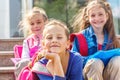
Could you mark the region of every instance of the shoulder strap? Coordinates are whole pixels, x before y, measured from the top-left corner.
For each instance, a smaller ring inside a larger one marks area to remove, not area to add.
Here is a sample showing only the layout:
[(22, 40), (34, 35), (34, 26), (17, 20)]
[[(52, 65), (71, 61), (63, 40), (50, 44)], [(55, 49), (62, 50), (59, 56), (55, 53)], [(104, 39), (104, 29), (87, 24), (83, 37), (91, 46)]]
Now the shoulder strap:
[(14, 49), (14, 54), (15, 58), (21, 58), (22, 53), (23, 45), (18, 45), (16, 44), (13, 49)]
[(36, 62), (32, 68), (32, 71), (36, 73), (45, 75), (52, 76), (51, 74), (46, 67), (46, 65), (41, 63), (42, 62)]
[(21, 71), (17, 79), (18, 80), (39, 80), (37, 75), (27, 66), (25, 66)]
[(83, 56), (88, 56), (88, 45), (86, 41), (86, 39), (83, 34), (79, 33), (74, 33), (70, 35), (70, 41), (73, 42), (75, 37), (77, 37), (79, 45), (80, 45), (79, 48), (80, 54)]

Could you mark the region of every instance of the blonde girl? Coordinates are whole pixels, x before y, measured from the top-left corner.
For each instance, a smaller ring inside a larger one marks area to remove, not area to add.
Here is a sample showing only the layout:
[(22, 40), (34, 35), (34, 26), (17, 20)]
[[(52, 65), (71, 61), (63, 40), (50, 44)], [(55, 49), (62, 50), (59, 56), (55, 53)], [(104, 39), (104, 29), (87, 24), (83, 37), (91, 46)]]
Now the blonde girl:
[[(101, 0), (90, 0), (92, 1), (88, 2), (87, 6), (85, 7), (80, 11), (78, 13), (74, 18), (74, 22), (73, 25), (74, 29), (78, 30), (79, 28), (80, 32), (80, 33), (77, 34), (81, 34), (85, 37), (87, 44), (88, 48), (88, 52), (86, 56), (84, 56), (84, 65), (85, 65), (83, 70), (84, 78), (86, 80), (90, 79), (95, 80), (119, 80), (120, 72), (120, 66), (119, 62), (120, 58), (120, 45), (117, 38), (115, 33), (113, 21), (113, 17), (111, 9), (109, 3)], [(82, 48), (78, 42), (78, 39), (75, 34), (72, 49), (74, 51), (80, 52), (79, 48), (80, 49), (82, 49)], [(79, 53), (82, 54), (84, 53)]]
[(42, 34), (44, 27), (44, 26), (47, 21), (47, 17), (46, 13), (42, 8), (34, 7), (32, 10), (27, 13), (21, 22), (21, 26), (23, 27), (21, 27), (23, 31), (25, 37), (26, 37), (24, 41), (23, 40), (23, 45), (22, 58), (31, 58), (37, 50), (41, 47), (40, 43), (41, 37), (42, 39)]
[(21, 60), (16, 64), (16, 68), (15, 73), (16, 77), (18, 76), (22, 68), (28, 64), (28, 63), (35, 53), (36, 53), (41, 49), (41, 45), (40, 42), (42, 37), (42, 33), (44, 28), (44, 26), (46, 23), (48, 18), (45, 11), (41, 8), (37, 7), (34, 7), (33, 9), (27, 12), (23, 18), (23, 19), (20, 23), (20, 28), (23, 32), (25, 38), (23, 42), (23, 46)]
[[(32, 71), (36, 73), (39, 78), (39, 80), (69, 80), (67, 79), (72, 80), (80, 80), (84, 79), (82, 77), (82, 59), (80, 55), (79, 54), (79, 53), (69, 51), (69, 49), (68, 51), (70, 43), (69, 38), (69, 31), (67, 27), (63, 22), (56, 20), (50, 20), (46, 25), (43, 31), (43, 35), (42, 44), (43, 50), (41, 51), (36, 59), (38, 60), (34, 65), (32, 69)], [(43, 57), (43, 58), (40, 57), (44, 56)]]

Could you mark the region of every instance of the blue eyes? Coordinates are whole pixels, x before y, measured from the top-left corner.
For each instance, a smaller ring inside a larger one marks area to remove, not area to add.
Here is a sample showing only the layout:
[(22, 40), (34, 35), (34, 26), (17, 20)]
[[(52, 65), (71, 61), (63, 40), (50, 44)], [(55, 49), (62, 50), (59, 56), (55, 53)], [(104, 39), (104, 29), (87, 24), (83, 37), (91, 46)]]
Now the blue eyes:
[(42, 22), (37, 22), (35, 23), (30, 23), (30, 25), (40, 24)]
[(62, 37), (57, 37), (58, 39), (62, 39)]
[(45, 39), (52, 39), (52, 37), (48, 37)]
[[(91, 15), (91, 17), (95, 17), (97, 15)], [(97, 16), (102, 16), (104, 14), (100, 14)]]
[(34, 25), (34, 23), (29, 24), (32, 25)]
[[(62, 39), (64, 37), (58, 37), (55, 39)], [(53, 37), (47, 37), (47, 39), (53, 39)]]
[(42, 22), (37, 22), (37, 24), (40, 24)]

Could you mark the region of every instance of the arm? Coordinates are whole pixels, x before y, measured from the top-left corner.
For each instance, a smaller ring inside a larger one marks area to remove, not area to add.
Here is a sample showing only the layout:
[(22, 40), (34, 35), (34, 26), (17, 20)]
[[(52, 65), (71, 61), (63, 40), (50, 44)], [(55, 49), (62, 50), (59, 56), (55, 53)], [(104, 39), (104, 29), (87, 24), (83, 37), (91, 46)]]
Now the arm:
[(83, 69), (83, 62), (82, 57), (78, 54), (80, 53), (76, 53), (77, 57), (76, 55), (73, 59), (72, 65), (71, 63), (72, 66), (68, 66), (71, 67), (71, 72), (69, 76), (70, 76), (70, 80), (83, 80), (83, 73), (82, 75)]
[(53, 80), (66, 80), (63, 69), (59, 55), (55, 53), (48, 53), (44, 56), (47, 57), (45, 58), (49, 60), (47, 64), (47, 68), (49, 71), (53, 76)]
[(21, 58), (23, 59), (28, 58), (30, 58), (29, 52), (29, 48), (28, 45), (27, 40), (24, 40), (23, 43), (23, 47), (22, 54)]
[[(64, 74), (62, 66), (59, 55), (55, 53), (50, 53), (43, 50), (42, 51), (41, 50), (39, 54), (41, 58), (42, 57), (44, 56), (46, 58), (43, 58), (48, 60), (47, 65), (45, 61), (41, 59), (42, 62), (38, 63), (40, 62), (36, 62), (32, 68), (32, 69), (35, 73), (36, 71), (39, 72), (43, 72), (40, 74), (39, 73), (36, 75), (38, 75), (40, 79), (40, 76), (43, 76), (41, 74), (45, 75), (44, 76), (42, 79), (50, 79), (50, 77), (48, 78), (49, 77), (45, 77), (48, 76), (44, 74), (50, 74), (52, 76), (51, 79), (56, 80), (66, 80), (66, 77), (65, 79)], [(45, 62), (46, 66), (41, 65), (41, 63), (44, 64)]]
[(53, 80), (66, 80), (63, 70), (61, 62), (59, 58), (58, 57), (54, 57), (57, 58), (53, 61), (55, 61), (54, 64), (54, 75)]

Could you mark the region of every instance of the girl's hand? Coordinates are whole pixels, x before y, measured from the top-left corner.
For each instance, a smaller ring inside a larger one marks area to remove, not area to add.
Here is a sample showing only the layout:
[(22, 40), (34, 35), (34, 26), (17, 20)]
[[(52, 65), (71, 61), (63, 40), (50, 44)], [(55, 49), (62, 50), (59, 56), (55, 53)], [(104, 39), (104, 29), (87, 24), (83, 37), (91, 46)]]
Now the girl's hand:
[(64, 77), (64, 73), (63, 68), (61, 62), (60, 56), (56, 53), (51, 53), (47, 52), (46, 54), (45, 52), (45, 58), (49, 60), (46, 66), (49, 71), (53, 76), (57, 75), (58, 76)]

